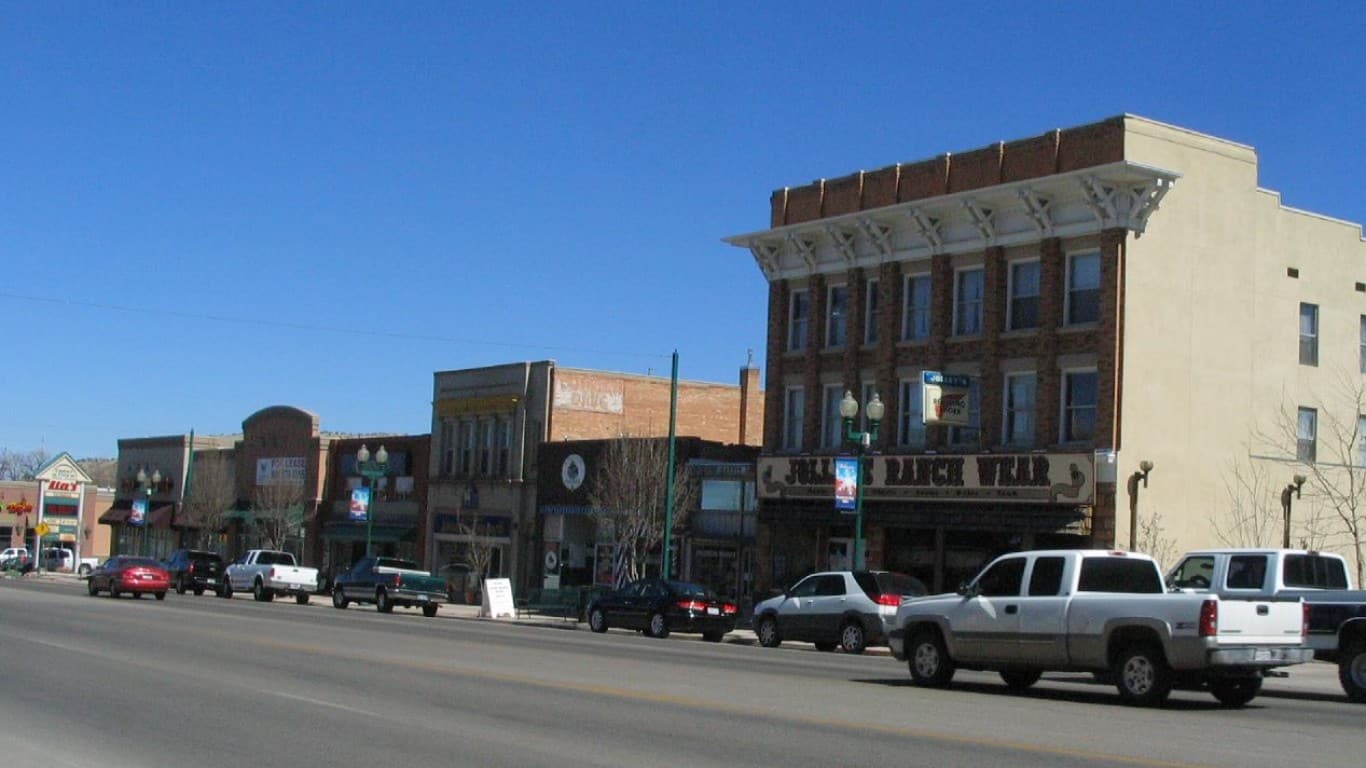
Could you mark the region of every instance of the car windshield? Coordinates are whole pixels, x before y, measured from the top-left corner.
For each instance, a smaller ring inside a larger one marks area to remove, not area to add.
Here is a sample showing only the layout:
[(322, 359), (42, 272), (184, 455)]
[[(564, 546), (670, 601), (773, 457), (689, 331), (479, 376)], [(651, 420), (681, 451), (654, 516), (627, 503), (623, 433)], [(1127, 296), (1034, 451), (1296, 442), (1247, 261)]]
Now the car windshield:
[(714, 599), (714, 594), (708, 589), (701, 585), (692, 583), (676, 581), (669, 581), (668, 584), (671, 591), (676, 595), (682, 597), (709, 599)]
[(127, 568), (136, 567), (155, 567), (160, 568), (161, 564), (157, 561), (151, 558), (141, 557), (130, 557), (121, 559), (120, 565)]

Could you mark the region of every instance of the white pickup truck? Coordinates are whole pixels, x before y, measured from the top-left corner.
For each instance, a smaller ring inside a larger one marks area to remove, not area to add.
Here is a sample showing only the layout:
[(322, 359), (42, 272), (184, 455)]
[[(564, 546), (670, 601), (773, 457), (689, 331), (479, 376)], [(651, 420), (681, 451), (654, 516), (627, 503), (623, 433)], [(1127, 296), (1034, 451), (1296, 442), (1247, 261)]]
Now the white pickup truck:
[(1166, 591), (1160, 570), (1153, 559), (1137, 554), (1091, 550), (1057, 550), (1012, 553), (998, 558), (956, 593), (903, 600), (889, 642), (895, 658), (909, 662), (911, 678), (918, 686), (947, 686), (957, 667), (998, 671), (1008, 687), (1021, 691), (1036, 682), (1044, 671), (1085, 671), (1112, 676), (1125, 703), (1151, 706), (1163, 703), (1174, 687), (1208, 689), (1224, 706), (1241, 706), (1257, 696), (1265, 670), (1310, 661), (1313, 652), (1305, 643), (1306, 612), (1300, 598), (1233, 599)]
[(237, 591), (251, 591), (257, 601), (268, 602), (278, 595), (293, 595), (298, 604), (308, 604), (311, 594), (317, 590), (318, 571), (314, 568), (298, 566), (292, 554), (285, 551), (254, 549), (243, 553), (226, 568), (217, 593), (220, 597), (229, 598)]
[(1199, 550), (1187, 553), (1168, 574), (1167, 583), (1170, 588), (1217, 595), (1225, 599), (1237, 597), (1298, 597), (1304, 599), (1308, 615), (1307, 641), (1318, 660), (1337, 663), (1341, 687), (1351, 701), (1366, 704), (1366, 591), (1352, 589), (1351, 570), (1345, 559), (1336, 554), (1307, 550), (1281, 549), (1234, 549)]

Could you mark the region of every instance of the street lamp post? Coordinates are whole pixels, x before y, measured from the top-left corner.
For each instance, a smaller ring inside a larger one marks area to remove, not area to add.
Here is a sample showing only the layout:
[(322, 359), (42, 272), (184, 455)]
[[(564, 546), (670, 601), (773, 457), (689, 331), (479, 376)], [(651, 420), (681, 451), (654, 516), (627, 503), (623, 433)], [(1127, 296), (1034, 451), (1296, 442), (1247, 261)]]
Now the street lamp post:
[(155, 469), (149, 478), (144, 468), (140, 468), (136, 477), (138, 483), (143, 487), (146, 497), (146, 508), (142, 524), (143, 531), (141, 551), (142, 556), (148, 556), (148, 530), (150, 526), (151, 502), (153, 492), (155, 487), (160, 484), (162, 477), (159, 469)]
[(1138, 525), (1137, 508), (1139, 492), (1139, 483), (1142, 482), (1142, 487), (1146, 489), (1148, 482), (1148, 475), (1153, 467), (1153, 462), (1144, 459), (1140, 464), (1140, 470), (1133, 473), (1127, 481), (1127, 488), (1129, 497), (1130, 527), (1130, 536), (1129, 547), (1130, 551), (1137, 551), (1137, 531)]
[(885, 408), (876, 391), (867, 405), (868, 431), (855, 431), (854, 422), (859, 412), (859, 404), (850, 391), (846, 392), (839, 406), (839, 411), (844, 423), (844, 439), (855, 446), (857, 454), (857, 465), (858, 475), (855, 494), (854, 570), (860, 570), (864, 568), (862, 503), (865, 473), (865, 456), (872, 442), (876, 440)]
[(367, 447), (363, 444), (357, 453), (357, 470), (361, 475), (370, 480), (370, 498), (366, 518), (366, 557), (372, 556), (372, 532), (378, 497), (378, 480), (386, 475), (388, 470), (388, 454), (382, 444), (374, 456), (374, 461), (371, 461), (371, 454)]
[(1293, 482), (1285, 487), (1281, 493), (1281, 501), (1284, 517), (1282, 547), (1288, 549), (1291, 545), (1291, 528), (1292, 492), (1295, 499), (1301, 498), (1301, 489), (1307, 478), (1303, 475), (1293, 475)]

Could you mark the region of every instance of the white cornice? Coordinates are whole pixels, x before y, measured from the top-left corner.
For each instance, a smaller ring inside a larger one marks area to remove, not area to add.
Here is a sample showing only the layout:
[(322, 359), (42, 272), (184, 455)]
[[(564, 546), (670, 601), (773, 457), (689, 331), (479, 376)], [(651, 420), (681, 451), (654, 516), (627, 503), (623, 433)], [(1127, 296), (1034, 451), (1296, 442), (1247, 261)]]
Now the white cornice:
[(934, 255), (974, 252), (993, 246), (1021, 245), (1051, 237), (1070, 237), (1094, 234), (1106, 229), (1123, 228), (1141, 236), (1149, 219), (1180, 174), (1146, 165), (1125, 161), (893, 205), (724, 238), (724, 242), (750, 250), (769, 282), (821, 273), (842, 273), (857, 267), (872, 267), (887, 261), (924, 259)]

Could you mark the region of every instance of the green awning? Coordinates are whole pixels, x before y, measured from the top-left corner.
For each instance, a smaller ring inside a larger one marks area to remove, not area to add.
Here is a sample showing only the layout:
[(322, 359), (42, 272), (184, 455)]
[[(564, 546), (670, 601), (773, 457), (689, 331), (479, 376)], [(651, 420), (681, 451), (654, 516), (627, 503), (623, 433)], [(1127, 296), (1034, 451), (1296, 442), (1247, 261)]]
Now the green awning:
[[(364, 542), (367, 537), (366, 525), (361, 523), (333, 522), (325, 524), (322, 534), (322, 539), (334, 542)], [(412, 527), (377, 524), (370, 530), (370, 541), (375, 542), (395, 543), (403, 541), (413, 541), (416, 537), (416, 529)]]

